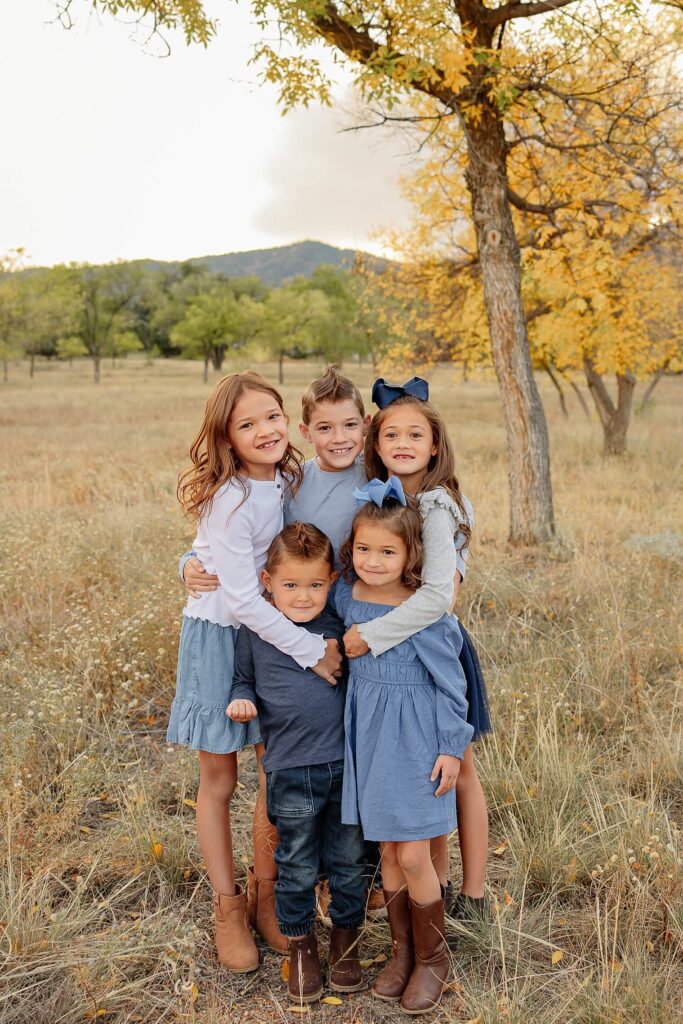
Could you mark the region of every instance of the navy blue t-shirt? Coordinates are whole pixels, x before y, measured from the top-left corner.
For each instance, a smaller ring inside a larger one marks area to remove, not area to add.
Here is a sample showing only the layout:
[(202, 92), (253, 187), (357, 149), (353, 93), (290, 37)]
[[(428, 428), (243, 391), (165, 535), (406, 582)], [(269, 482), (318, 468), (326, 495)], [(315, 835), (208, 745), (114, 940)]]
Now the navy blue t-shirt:
[[(262, 763), (266, 772), (342, 760), (344, 756), (344, 706), (346, 690), (345, 674), (334, 687), (315, 674), (311, 668), (302, 669), (293, 658), (262, 639), (246, 626), (241, 625), (237, 632), (234, 678), (229, 700), (249, 699), (257, 706), (261, 731), (266, 752)], [(327, 607), (321, 615), (307, 623), (297, 623), (311, 632), (341, 641), (345, 628), (340, 618)]]

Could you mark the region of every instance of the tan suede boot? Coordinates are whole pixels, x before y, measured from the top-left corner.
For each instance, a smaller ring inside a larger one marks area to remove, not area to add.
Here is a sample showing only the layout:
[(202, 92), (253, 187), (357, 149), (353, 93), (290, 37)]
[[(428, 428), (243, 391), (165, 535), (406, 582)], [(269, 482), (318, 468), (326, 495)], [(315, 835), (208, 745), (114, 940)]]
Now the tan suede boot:
[(407, 887), (395, 892), (384, 890), (384, 898), (387, 911), (392, 941), (392, 956), (390, 961), (376, 977), (372, 987), (372, 995), (386, 1001), (398, 1001), (402, 996), (415, 965), (411, 915)]
[(412, 1015), (424, 1014), (433, 1010), (440, 1002), (448, 977), (450, 966), (445, 938), (444, 917), (444, 895), (440, 899), (426, 905), (420, 905), (409, 899), (410, 905), (415, 956), (415, 966), (401, 998), (400, 1006), (403, 1012)]
[(289, 948), (287, 939), (280, 931), (277, 921), (275, 909), (275, 881), (256, 877), (252, 865), (247, 870), (247, 903), (249, 923), (271, 949), (281, 954), (287, 954)]
[(246, 973), (256, 970), (259, 965), (258, 952), (247, 923), (247, 905), (246, 896), (240, 886), (236, 884), (234, 897), (221, 894), (214, 894), (215, 930), (215, 939), (219, 962), (230, 971), (236, 973)]

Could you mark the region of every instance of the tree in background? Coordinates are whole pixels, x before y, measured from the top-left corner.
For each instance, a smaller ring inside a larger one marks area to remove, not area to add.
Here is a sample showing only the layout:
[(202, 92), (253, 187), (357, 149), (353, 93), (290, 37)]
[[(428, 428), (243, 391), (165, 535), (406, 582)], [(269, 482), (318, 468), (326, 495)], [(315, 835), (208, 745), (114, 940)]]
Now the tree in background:
[(261, 305), (246, 293), (239, 294), (229, 281), (214, 281), (208, 289), (200, 292), (189, 300), (183, 316), (170, 330), (170, 341), (188, 358), (204, 358), (204, 380), (208, 382), (208, 369), (210, 362), (216, 371), (220, 371), (227, 351), (241, 349), (252, 340), (258, 332), (263, 318)]
[(111, 350), (112, 339), (116, 334), (129, 328), (134, 322), (130, 307), (138, 287), (140, 274), (139, 269), (123, 264), (110, 264), (101, 266), (84, 265), (56, 268), (48, 274), (58, 273), (62, 276), (64, 289), (68, 289), (71, 299), (68, 305), (73, 327), (68, 333), (80, 338), (93, 364), (94, 382), (99, 384), (101, 361)]
[[(673, 255), (683, 214), (681, 102), (683, 91), (668, 23), (649, 30), (646, 35), (626, 37), (617, 48), (605, 48), (599, 63), (572, 30), (563, 34), (561, 21), (550, 38), (538, 33), (524, 38), (524, 51), (532, 66), (556, 65), (553, 88), (532, 97), (512, 90), (507, 114), (508, 186), (516, 235), (521, 242), (523, 296), (534, 364), (548, 372), (564, 402), (560, 378), (578, 369), (585, 375), (603, 427), (605, 452), (624, 451), (635, 379), (674, 365), (680, 342), (681, 274)], [(427, 144), (427, 155), (405, 186), (414, 208), (413, 228), (406, 236), (387, 239), (401, 255), (403, 262), (376, 282), (395, 303), (394, 330), (400, 337), (388, 354), (393, 360), (450, 358), (467, 364), (490, 362), (489, 334), (484, 330), (486, 296), (475, 232), (468, 219), (467, 154), (458, 124), (441, 121)], [(618, 401), (612, 401), (603, 378), (606, 373), (616, 374)], [(422, 116), (426, 106), (419, 104), (414, 115)]]
[(255, 337), (278, 362), (278, 381), (284, 383), (284, 362), (286, 358), (300, 359), (325, 354), (325, 341), (331, 341), (333, 349), (339, 340), (338, 327), (333, 314), (332, 302), (322, 290), (310, 287), (305, 279), (298, 279), (270, 292), (261, 307), (262, 315)]
[(26, 316), (26, 310), (21, 280), (16, 272), (23, 264), (24, 253), (22, 249), (15, 249), (0, 257), (0, 356), (3, 366), (3, 379), (6, 383), (9, 378), (9, 361), (22, 353), (21, 343)]

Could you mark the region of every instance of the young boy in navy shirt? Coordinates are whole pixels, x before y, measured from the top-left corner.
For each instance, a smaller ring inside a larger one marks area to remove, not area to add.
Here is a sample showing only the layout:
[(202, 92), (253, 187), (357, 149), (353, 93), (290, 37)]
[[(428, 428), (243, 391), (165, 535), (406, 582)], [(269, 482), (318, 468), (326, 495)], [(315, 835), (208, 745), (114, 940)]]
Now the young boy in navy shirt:
[[(358, 951), (358, 930), (365, 917), (364, 849), (361, 828), (341, 823), (341, 800), (344, 759), (344, 719), (345, 679), (333, 688), (243, 625), (238, 630), (231, 701), (225, 713), (235, 721), (248, 722), (258, 714), (266, 752), (264, 756), (268, 817), (277, 830), (279, 840), (275, 856), (278, 869), (275, 897), (278, 926), (288, 940), (290, 953), (289, 995), (302, 1004), (320, 999), (323, 989), (314, 926), (316, 910), (315, 886), (322, 871), (328, 877), (331, 897), (329, 912), (333, 924), (329, 953), (329, 986), (333, 991), (352, 992), (363, 987)], [(287, 618), (317, 634), (341, 640), (345, 626), (326, 604), (336, 574), (332, 542), (314, 525), (297, 522), (287, 525), (271, 544), (261, 579), (274, 604)]]

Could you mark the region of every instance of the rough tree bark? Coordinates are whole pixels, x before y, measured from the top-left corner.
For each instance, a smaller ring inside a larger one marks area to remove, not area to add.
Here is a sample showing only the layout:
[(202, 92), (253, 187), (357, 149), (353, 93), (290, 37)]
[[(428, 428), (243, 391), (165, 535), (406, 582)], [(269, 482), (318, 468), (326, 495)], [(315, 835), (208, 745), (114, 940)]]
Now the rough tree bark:
[(278, 358), (278, 382), (280, 385), (284, 384), (284, 363), (285, 353), (281, 351)]
[(204, 362), (203, 379), (204, 383), (208, 383), (209, 365), (209, 356), (205, 354)]
[(93, 362), (94, 376), (94, 383), (100, 383), (100, 368), (101, 358), (99, 354), (92, 355)]
[(605, 455), (620, 455), (625, 453), (627, 448), (627, 435), (631, 416), (633, 395), (637, 379), (629, 372), (616, 375), (617, 383), (617, 402), (616, 407), (608, 391), (601, 374), (597, 372), (591, 359), (584, 357), (584, 368), (590, 393), (593, 397), (603, 430), (603, 451)]

